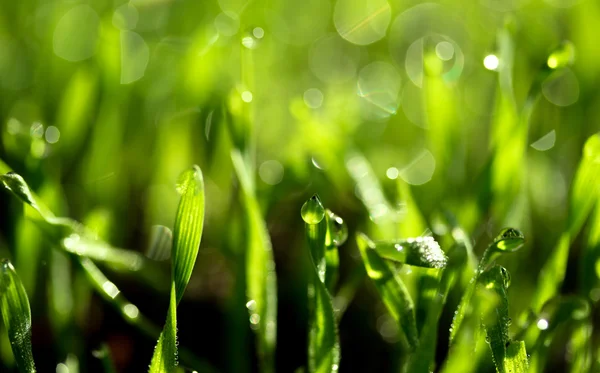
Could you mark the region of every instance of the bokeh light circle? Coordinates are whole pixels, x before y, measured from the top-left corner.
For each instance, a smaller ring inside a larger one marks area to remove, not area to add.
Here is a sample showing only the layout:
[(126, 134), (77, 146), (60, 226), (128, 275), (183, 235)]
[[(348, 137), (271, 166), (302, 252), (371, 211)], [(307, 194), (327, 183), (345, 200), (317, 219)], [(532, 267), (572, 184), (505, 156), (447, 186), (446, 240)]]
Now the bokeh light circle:
[(342, 38), (354, 44), (361, 45), (367, 45), (375, 42), (385, 37), (391, 18), (391, 9), (389, 3), (385, 0), (337, 0), (335, 7), (333, 20), (337, 31)]

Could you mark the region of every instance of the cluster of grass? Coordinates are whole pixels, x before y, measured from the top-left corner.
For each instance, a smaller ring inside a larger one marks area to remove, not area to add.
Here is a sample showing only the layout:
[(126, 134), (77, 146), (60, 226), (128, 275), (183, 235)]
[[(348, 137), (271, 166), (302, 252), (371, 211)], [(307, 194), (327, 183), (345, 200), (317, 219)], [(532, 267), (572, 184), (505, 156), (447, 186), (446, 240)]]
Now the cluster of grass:
[(49, 2), (26, 0), (0, 3), (0, 314), (0, 372), (85, 372), (417, 372), (600, 372), (600, 336), (597, 319), (600, 296), (600, 97), (600, 50), (593, 31), (600, 17), (600, 4), (590, 0), (439, 1), (353, 0), (291, 2), (286, 0), (157, 1), (153, 0)]

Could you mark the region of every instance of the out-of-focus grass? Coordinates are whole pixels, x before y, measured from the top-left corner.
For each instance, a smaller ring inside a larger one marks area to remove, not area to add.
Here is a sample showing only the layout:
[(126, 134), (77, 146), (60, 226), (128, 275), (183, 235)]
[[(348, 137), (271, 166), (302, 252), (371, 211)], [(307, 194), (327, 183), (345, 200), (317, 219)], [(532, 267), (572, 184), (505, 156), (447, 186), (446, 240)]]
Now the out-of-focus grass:
[[(234, 372), (316, 370), (309, 362), (309, 344), (318, 345), (307, 287), (320, 288), (331, 328), (338, 331), (341, 360), (332, 359), (341, 371), (397, 371), (401, 370), (492, 371), (499, 366), (522, 370), (524, 350), (531, 370), (597, 371), (600, 366), (597, 324), (600, 295), (598, 174), (600, 48), (594, 31), (600, 18), (600, 4), (591, 0), (438, 1), (352, 0), (290, 2), (285, 0), (157, 1), (153, 0), (21, 1), (0, 3), (0, 173), (9, 186), (14, 170), (29, 185), (42, 215), (7, 193), (0, 193), (0, 257), (10, 259), (30, 302), (33, 356), (39, 371), (98, 372), (104, 368), (129, 372), (146, 371), (169, 301), (171, 286), (168, 256), (147, 250), (158, 232), (174, 231), (180, 197), (175, 187), (180, 172), (197, 163), (204, 174), (206, 202), (205, 227), (193, 272), (177, 270), (179, 288), (190, 280), (184, 295), (180, 288), (176, 298), (180, 361), (191, 368)], [(299, 208), (316, 192), (334, 213), (326, 212), (327, 229), (334, 234), (336, 219), (343, 219), (351, 237), (366, 233), (338, 248), (332, 235), (309, 257)], [(493, 362), (484, 331), (497, 329), (493, 319), (480, 330), (480, 318), (499, 310), (513, 322), (500, 328), (513, 341), (504, 348), (504, 365)], [(433, 268), (414, 267), (421, 251), (399, 252), (394, 245), (433, 236), (448, 262)], [(528, 240), (518, 253), (498, 256), (484, 250), (505, 226), (517, 227)], [(479, 276), (501, 264), (512, 276), (510, 289), (483, 289)], [(9, 339), (11, 326), (0, 329), (0, 371), (17, 370)], [(311, 261), (326, 274), (317, 282)], [(461, 327), (450, 331), (455, 310)], [(376, 265), (383, 278), (374, 278), (369, 266)], [(91, 351), (110, 351), (97, 360)]]

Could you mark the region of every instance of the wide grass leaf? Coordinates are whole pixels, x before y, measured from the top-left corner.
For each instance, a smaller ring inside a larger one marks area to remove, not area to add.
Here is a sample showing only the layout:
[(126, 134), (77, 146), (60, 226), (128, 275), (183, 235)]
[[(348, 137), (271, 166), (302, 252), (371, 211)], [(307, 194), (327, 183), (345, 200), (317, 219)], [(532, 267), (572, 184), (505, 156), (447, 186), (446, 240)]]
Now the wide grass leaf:
[(417, 347), (419, 343), (414, 310), (414, 305), (409, 293), (399, 276), (385, 260), (379, 255), (375, 249), (375, 245), (366, 235), (359, 233), (356, 238), (357, 244), (368, 276), (373, 282), (379, 293), (381, 298), (390, 314), (398, 324), (403, 333), (410, 348), (413, 349)]
[(202, 233), (204, 218), (204, 185), (202, 173), (199, 167), (194, 166), (182, 174), (177, 185), (177, 189), (181, 196), (177, 211), (173, 235), (172, 258), (172, 283), (170, 295), (170, 300), (166, 323), (154, 351), (149, 371), (151, 373), (173, 373), (178, 363), (177, 336), (177, 322), (176, 318), (177, 306), (182, 297), (194, 267), (199, 248)]
[(204, 184), (202, 172), (198, 166), (193, 166), (193, 168), (184, 172), (181, 176), (177, 185), (177, 189), (181, 196), (177, 212), (173, 234), (172, 257), (172, 274), (175, 285), (177, 304), (181, 299), (191, 276), (196, 260), (200, 244), (204, 221), (204, 207), (205, 203), (204, 190)]
[(7, 260), (3, 260), (0, 264), (0, 309), (8, 335), (16, 362), (20, 372), (25, 373), (36, 372), (35, 366), (32, 353), (31, 340), (31, 312), (28, 298), (24, 288), (12, 264)]

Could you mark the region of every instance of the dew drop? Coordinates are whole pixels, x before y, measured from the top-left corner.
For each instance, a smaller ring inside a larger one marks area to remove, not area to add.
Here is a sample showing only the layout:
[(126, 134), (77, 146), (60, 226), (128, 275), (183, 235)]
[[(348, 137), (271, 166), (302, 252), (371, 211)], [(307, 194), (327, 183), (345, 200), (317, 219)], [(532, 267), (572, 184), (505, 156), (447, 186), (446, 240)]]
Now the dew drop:
[(301, 215), (303, 220), (308, 224), (314, 225), (320, 223), (323, 219), (325, 215), (325, 210), (318, 196), (319, 195), (314, 194), (309, 200), (305, 202), (301, 209)]
[(340, 246), (347, 240), (348, 234), (348, 229), (346, 224), (342, 218), (333, 213), (334, 212), (329, 211), (330, 225), (330, 229), (333, 242), (335, 246)]
[(504, 283), (504, 287), (507, 288), (510, 286), (511, 282), (511, 277), (509, 272), (504, 267), (500, 267), (500, 268)]

